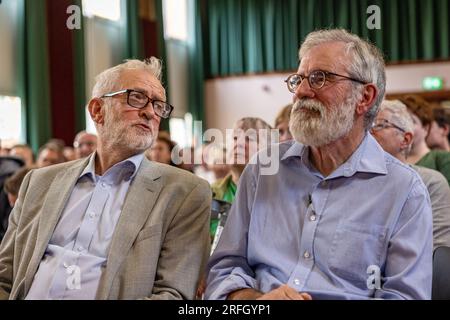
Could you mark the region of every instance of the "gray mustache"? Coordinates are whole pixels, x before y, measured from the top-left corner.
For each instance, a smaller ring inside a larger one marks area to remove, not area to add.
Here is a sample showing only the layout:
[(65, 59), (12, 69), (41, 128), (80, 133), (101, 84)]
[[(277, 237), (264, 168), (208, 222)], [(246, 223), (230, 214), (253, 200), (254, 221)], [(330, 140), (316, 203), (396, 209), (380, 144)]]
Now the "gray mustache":
[(301, 109), (307, 109), (312, 111), (316, 111), (322, 114), (324, 109), (319, 103), (311, 100), (300, 100), (296, 102), (293, 107), (293, 111), (297, 111)]

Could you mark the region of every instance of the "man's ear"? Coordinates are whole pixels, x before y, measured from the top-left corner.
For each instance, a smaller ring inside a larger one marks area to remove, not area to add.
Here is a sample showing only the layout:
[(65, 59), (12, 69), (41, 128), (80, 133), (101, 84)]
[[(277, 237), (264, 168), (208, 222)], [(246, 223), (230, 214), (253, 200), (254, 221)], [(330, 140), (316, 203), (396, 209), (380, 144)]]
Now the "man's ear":
[(412, 132), (407, 132), (403, 133), (403, 139), (400, 145), (401, 146), (401, 150), (404, 150), (408, 148), (412, 143), (413, 138), (414, 136)]
[(445, 137), (449, 137), (448, 136), (450, 132), (450, 125), (448, 124), (444, 124), (444, 126), (440, 128), (442, 128), (442, 131), (445, 136)]
[(364, 88), (362, 96), (356, 108), (356, 111), (358, 115), (363, 115), (368, 112), (371, 107), (372, 107), (374, 103), (378, 93), (378, 88), (373, 84), (372, 83), (364, 85)]
[(105, 105), (102, 99), (98, 98), (95, 98), (91, 99), (88, 105), (88, 110), (92, 120), (97, 124), (103, 124), (104, 122), (104, 112), (103, 107), (104, 109)]

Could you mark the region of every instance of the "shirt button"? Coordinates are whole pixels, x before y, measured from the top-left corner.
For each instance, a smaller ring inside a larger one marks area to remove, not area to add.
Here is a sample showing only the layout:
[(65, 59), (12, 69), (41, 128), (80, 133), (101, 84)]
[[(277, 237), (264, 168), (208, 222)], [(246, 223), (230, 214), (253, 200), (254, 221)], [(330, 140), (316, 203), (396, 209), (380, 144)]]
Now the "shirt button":
[(305, 259), (311, 258), (310, 257), (310, 253), (307, 251), (305, 251), (303, 255)]
[(326, 187), (328, 183), (325, 179), (323, 182), (322, 180), (322, 186), (325, 187)]
[(77, 250), (80, 252), (84, 250), (85, 249), (81, 246), (78, 246)]
[(69, 266), (67, 262), (63, 262), (63, 264), (64, 268), (68, 268)]
[(300, 280), (298, 279), (294, 279), (294, 284), (298, 286), (299, 284), (300, 286)]
[(89, 217), (92, 218), (94, 218), (96, 216), (95, 212), (90, 211), (92, 212), (89, 213)]
[(313, 213), (312, 213), (309, 218), (311, 222), (312, 221), (315, 221), (316, 219), (316, 215)]

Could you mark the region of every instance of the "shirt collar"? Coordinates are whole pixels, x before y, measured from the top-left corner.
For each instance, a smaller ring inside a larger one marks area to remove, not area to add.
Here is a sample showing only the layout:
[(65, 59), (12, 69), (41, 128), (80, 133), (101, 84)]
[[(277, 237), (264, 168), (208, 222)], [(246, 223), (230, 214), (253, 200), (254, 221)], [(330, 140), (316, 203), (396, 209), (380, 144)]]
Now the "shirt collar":
[(96, 181), (100, 178), (104, 179), (108, 182), (112, 184), (121, 182), (123, 180), (127, 181), (134, 178), (142, 161), (144, 157), (144, 153), (140, 153), (130, 157), (114, 165), (105, 172), (102, 177), (98, 177), (95, 173), (95, 163), (96, 151), (90, 157), (89, 161), (87, 165), (78, 178), (80, 179), (86, 176), (92, 180), (92, 181)]
[[(348, 177), (353, 175), (357, 172), (362, 172), (380, 174), (387, 174), (387, 170), (385, 160), (385, 152), (372, 136), (370, 133), (367, 133), (361, 143), (349, 159), (338, 168), (329, 176), (326, 178), (335, 178), (339, 176), (344, 176)], [(281, 162), (293, 157), (299, 157), (303, 163), (307, 165), (309, 164), (309, 147), (297, 142), (293, 142), (281, 158)]]

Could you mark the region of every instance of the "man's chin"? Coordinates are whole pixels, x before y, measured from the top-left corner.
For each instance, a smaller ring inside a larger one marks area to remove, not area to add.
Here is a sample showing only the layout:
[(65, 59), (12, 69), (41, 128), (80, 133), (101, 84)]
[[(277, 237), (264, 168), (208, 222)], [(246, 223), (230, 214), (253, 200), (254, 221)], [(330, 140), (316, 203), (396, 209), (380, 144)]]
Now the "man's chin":
[(315, 147), (319, 147), (330, 143), (332, 139), (326, 137), (322, 137), (317, 134), (318, 133), (304, 132), (291, 132), (293, 136), (294, 140), (304, 145)]

